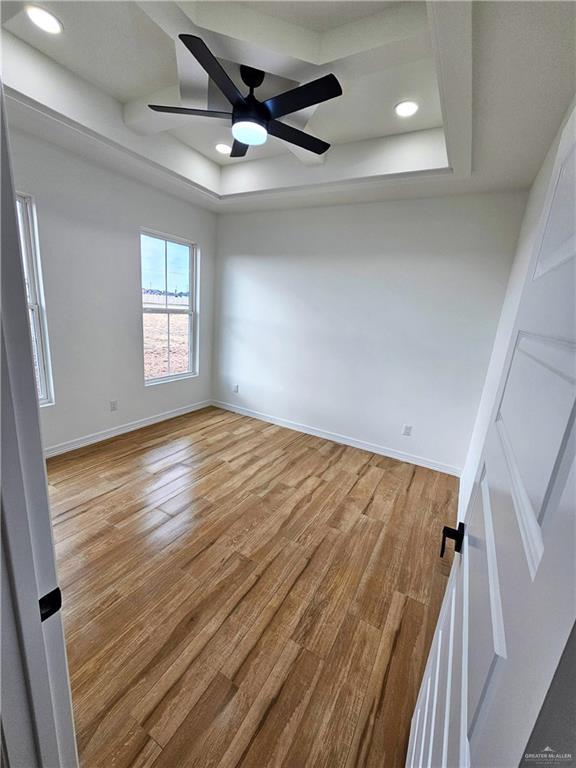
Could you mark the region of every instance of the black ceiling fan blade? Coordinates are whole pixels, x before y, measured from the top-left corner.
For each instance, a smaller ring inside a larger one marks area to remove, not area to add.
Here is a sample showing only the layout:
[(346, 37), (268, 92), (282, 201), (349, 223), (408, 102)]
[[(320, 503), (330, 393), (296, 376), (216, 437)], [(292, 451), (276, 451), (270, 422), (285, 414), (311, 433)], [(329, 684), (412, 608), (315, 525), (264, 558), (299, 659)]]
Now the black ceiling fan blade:
[(236, 140), (234, 140), (231, 152), (229, 157), (244, 157), (246, 154), (248, 149), (248, 145), (242, 143)]
[(318, 79), (268, 99), (264, 103), (269, 110), (272, 118), (277, 118), (342, 95), (342, 89), (338, 80), (332, 73)]
[(159, 105), (155, 105), (149, 104), (149, 108), (156, 112), (176, 114), (187, 115), (193, 115), (214, 118), (219, 118), (230, 119), (233, 113), (224, 111), (212, 110), (208, 110), (191, 108)]
[(317, 154), (322, 154), (330, 148), (330, 144), (300, 130), (287, 125), (277, 120), (271, 120), (268, 125), (268, 133), (283, 140), (301, 147)]
[(239, 101), (243, 102), (244, 98), (236, 86), (206, 45), (202, 39), (196, 36), (188, 34), (182, 34), (178, 36), (188, 49), (226, 97), (233, 106)]

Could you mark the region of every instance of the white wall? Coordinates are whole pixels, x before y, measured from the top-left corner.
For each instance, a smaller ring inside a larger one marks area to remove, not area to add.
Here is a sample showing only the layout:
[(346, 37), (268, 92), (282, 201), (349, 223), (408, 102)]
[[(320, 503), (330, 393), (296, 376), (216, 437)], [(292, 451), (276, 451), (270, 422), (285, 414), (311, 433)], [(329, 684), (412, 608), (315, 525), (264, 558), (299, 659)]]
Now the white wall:
[[(87, 162), (77, 156), (22, 132), (10, 133), (16, 190), (33, 195), (36, 202), (56, 405), (41, 408), (41, 417), (44, 446), (48, 448), (211, 399), (211, 385), (213, 290), (216, 217), (185, 202)], [(140, 226), (193, 240), (201, 249), (200, 374), (195, 378), (146, 387), (143, 378), (139, 233)], [(119, 400), (119, 411), (110, 413), (109, 400)]]
[[(216, 352), (214, 391), (219, 401), (372, 446), (376, 449), (455, 472), (463, 466), (516, 243), (525, 201), (523, 193), (498, 193), (290, 211), (221, 215), (218, 228)], [(413, 424), (413, 437), (400, 436), (403, 423)]]
[[(458, 473), (463, 465), (511, 263), (525, 199), (522, 193), (502, 193), (251, 214), (225, 214), (217, 217), (176, 198), (92, 164), (60, 148), (18, 130), (10, 135), (17, 189), (36, 197), (56, 403), (41, 410), (44, 445), (51, 448), (214, 399), (222, 402), (389, 453)], [(144, 387), (140, 311), (139, 230), (142, 226), (194, 240), (202, 251), (201, 364), (198, 378)], [(214, 281), (219, 284), (214, 353), (211, 347)], [(403, 423), (414, 425), (410, 439), (400, 434)], [(217, 224), (219, 259), (214, 273), (215, 240)], [(108, 410), (111, 398), (120, 401), (117, 413)], [(213, 358), (217, 374), (210, 377)]]

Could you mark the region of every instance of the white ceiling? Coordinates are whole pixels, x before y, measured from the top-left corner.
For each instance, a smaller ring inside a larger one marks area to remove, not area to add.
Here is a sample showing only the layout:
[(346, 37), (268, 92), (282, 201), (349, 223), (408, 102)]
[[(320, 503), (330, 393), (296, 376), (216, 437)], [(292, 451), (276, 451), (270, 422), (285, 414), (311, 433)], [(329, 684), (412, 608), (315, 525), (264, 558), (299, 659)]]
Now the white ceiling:
[[(326, 103), (313, 114), (308, 125), (310, 131), (336, 144), (398, 134), (442, 126), (442, 116), (436, 74), (430, 57), (420, 60), (389, 67), (349, 82), (342, 97)], [(402, 100), (415, 100), (420, 106), (419, 111), (410, 119), (398, 117), (392, 107)]]
[[(349, 82), (342, 97), (321, 105), (311, 117), (307, 126), (308, 131), (335, 145), (442, 126), (442, 117), (436, 75), (429, 58), (393, 67)], [(194, 117), (187, 120), (187, 126), (170, 131), (180, 140), (221, 164), (229, 164), (245, 161), (224, 158), (215, 151), (216, 143), (230, 143), (230, 127), (227, 122)], [(265, 145), (249, 151), (251, 159), (288, 155), (290, 151), (283, 141), (270, 137)], [(405, 99), (416, 100), (421, 106), (417, 114), (408, 121), (397, 116), (392, 106)]]
[(509, 185), (528, 185), (532, 182), (559, 127), (563, 116), (576, 94), (576, 2), (504, 2), (492, 1), (475, 3), (473, 21), (474, 125), (473, 170), (509, 178)]
[[(133, 2), (109, 2), (48, 0), (42, 4), (60, 19), (64, 27), (63, 35), (47, 35), (35, 27), (26, 16), (20, 3), (6, 3), (11, 12), (4, 28), (66, 68), (125, 104), (178, 84), (177, 49), (184, 47), (150, 18), (142, 7)], [(332, 143), (344, 143), (441, 126), (442, 121), (436, 73), (429, 48), (425, 47), (418, 62), (403, 55), (392, 55), (382, 64), (370, 62), (366, 73), (345, 72), (343, 96), (331, 103), (320, 105), (311, 119), (307, 130)], [(275, 18), (298, 25), (290, 31), (296, 39), (310, 29), (320, 33), (341, 29), (360, 20), (394, 11), (399, 2), (342, 2), (236, 2), (232, 9), (238, 13), (244, 8), (252, 13), (247, 17), (252, 26), (256, 17), (272, 41), (286, 35), (285, 25), (275, 25)], [(231, 143), (230, 125), (223, 121), (189, 117), (180, 119), (171, 135), (220, 165), (248, 161), (230, 159), (215, 152), (216, 143)], [(250, 150), (249, 159), (254, 160), (291, 153), (284, 142), (271, 137), (265, 146)], [(404, 98), (416, 98), (422, 106), (419, 113), (411, 120), (400, 120), (394, 113), (394, 105)], [(255, 50), (241, 62), (265, 69), (268, 56), (255, 45)], [(214, 3), (193, 3), (195, 14), (208, 16), (208, 24), (215, 26), (209, 15)], [(262, 100), (275, 93), (269, 74), (257, 94)], [(309, 80), (325, 72), (309, 66)], [(414, 3), (422, 11), (418, 22), (425, 26), (423, 3)], [(241, 90), (246, 91), (235, 70), (232, 74)], [(187, 51), (179, 54), (190, 59), (192, 67), (197, 66)], [(173, 125), (169, 118), (163, 117), (164, 125)], [(289, 61), (283, 68), (287, 72), (293, 64)], [(288, 80), (285, 89), (298, 83)], [(160, 103), (175, 103), (164, 98)]]
[(392, 2), (385, 2), (377, 0), (366, 2), (359, 0), (352, 2), (323, 0), (323, 2), (307, 2), (303, 0), (298, 0), (290, 2), (272, 2), (255, 0), (254, 2), (243, 2), (242, 4), (251, 9), (317, 32), (325, 32), (330, 31), (338, 27), (374, 15), (395, 4)]
[[(92, 158), (211, 207), (243, 210), (327, 202), (343, 202), (529, 186), (576, 92), (576, 4), (569, 2), (432, 2), (427, 6), (410, 2), (189, 2), (94, 2), (90, 1), (41, 2), (63, 21), (64, 33), (53, 38), (35, 29), (22, 12), (23, 3), (3, 3), (4, 70), (10, 122)], [(282, 83), (305, 82), (333, 70), (343, 84), (344, 96), (296, 116), (300, 126), (334, 144), (322, 159), (292, 150), (274, 138), (236, 162), (214, 152), (216, 142), (231, 143), (227, 122), (155, 115), (147, 107), (148, 102), (179, 103), (179, 82), (187, 104), (213, 105), (202, 72), (176, 37), (181, 32), (199, 33), (237, 80), (237, 61), (269, 71), (268, 91)], [(415, 117), (402, 121), (394, 115), (393, 105), (403, 98), (416, 98), (421, 108)]]
[(63, 35), (49, 35), (36, 28), (22, 11), (22, 3), (3, 2), (3, 12), (20, 11), (3, 25), (12, 33), (66, 68), (123, 102), (127, 102), (176, 83), (178, 78), (173, 41), (133, 2), (102, 2), (87, 0), (82, 2), (42, 0), (41, 5), (54, 13), (64, 26)]

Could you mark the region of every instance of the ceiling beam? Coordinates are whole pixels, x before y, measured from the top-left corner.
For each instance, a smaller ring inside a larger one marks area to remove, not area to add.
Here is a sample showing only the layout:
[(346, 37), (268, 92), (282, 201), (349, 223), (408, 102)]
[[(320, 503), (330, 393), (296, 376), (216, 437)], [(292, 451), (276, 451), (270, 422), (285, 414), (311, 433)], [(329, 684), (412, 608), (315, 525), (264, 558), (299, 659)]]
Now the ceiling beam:
[[(258, 50), (260, 56), (276, 57), (279, 64), (284, 60), (291, 60), (309, 66), (323, 67), (341, 59), (396, 43), (409, 44), (415, 38), (422, 39), (422, 32), (427, 33), (427, 21), (425, 5), (421, 2), (397, 3), (369, 17), (350, 22), (324, 32), (317, 32), (272, 16), (238, 2), (195, 2), (191, 0), (178, 0), (177, 5), (197, 28), (234, 39), (240, 46), (247, 44)], [(293, 73), (283, 70), (277, 74), (298, 79)], [(418, 59), (427, 56), (429, 48), (426, 44), (427, 51), (420, 48)]]
[(472, 172), (472, 3), (468, 0), (457, 2), (447, 2), (435, 0), (428, 0), (427, 5), (432, 47), (437, 72), (440, 97), (449, 163), (455, 176), (462, 178), (469, 177)]
[(124, 123), (122, 106), (118, 101), (22, 41), (4, 29), (2, 35), (3, 84), (8, 94), (15, 100), (50, 117), (53, 121), (66, 126), (89, 137), (93, 141), (121, 150), (135, 158), (188, 179), (198, 187), (217, 195), (220, 188), (221, 171), (218, 165), (169, 134), (154, 136), (152, 140), (133, 131)]
[(330, 184), (361, 179), (374, 181), (399, 176), (405, 177), (415, 173), (449, 173), (443, 130), (438, 128), (333, 146), (326, 161), (322, 166), (307, 168), (290, 162), (290, 157), (265, 158), (247, 163), (230, 164), (222, 169), (221, 182), (221, 197), (269, 192), (273, 190), (303, 188), (312, 185)]

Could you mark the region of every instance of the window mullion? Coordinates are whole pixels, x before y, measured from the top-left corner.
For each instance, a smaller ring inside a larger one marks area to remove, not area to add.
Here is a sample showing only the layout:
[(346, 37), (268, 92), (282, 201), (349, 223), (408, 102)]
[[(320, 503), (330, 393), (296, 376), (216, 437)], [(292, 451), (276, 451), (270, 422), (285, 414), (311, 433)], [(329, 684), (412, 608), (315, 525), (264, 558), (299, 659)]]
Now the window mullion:
[(167, 313), (167, 351), (168, 371), (169, 376), (171, 372), (171, 365), (170, 342), (170, 313)]
[(30, 287), (32, 296), (34, 303), (39, 304), (38, 293), (38, 279), (37, 256), (33, 235), (34, 229), (34, 223), (32, 217), (32, 213), (30, 205), (28, 204), (25, 209), (26, 209), (28, 250), (30, 262), (29, 266), (31, 287)]
[(190, 369), (196, 371), (199, 361), (197, 346), (198, 342), (197, 321), (197, 305), (198, 287), (197, 283), (198, 277), (198, 266), (197, 249), (195, 245), (191, 250), (191, 267), (190, 272), (191, 276), (190, 297), (189, 305), (191, 310), (191, 315), (189, 321), (189, 359)]
[(196, 318), (193, 312), (188, 317), (188, 367), (192, 372), (196, 367), (196, 349), (194, 344), (194, 340), (196, 337)]
[(36, 353), (38, 358), (38, 364), (40, 384), (40, 388), (39, 399), (46, 401), (47, 397), (46, 360), (43, 335), (41, 331), (41, 320), (38, 306), (37, 304), (34, 313), (35, 331), (37, 343)]
[(170, 314), (168, 311), (168, 285), (167, 262), (167, 247), (168, 243), (165, 239), (164, 243), (165, 255), (165, 307), (167, 315), (167, 353), (168, 375), (170, 375), (171, 371), (170, 346)]
[(143, 314), (163, 314), (186, 315), (191, 315), (195, 313), (191, 310), (186, 309), (170, 308), (166, 309), (158, 308), (160, 309), (150, 308), (147, 307), (142, 309)]
[(195, 250), (194, 246), (190, 246), (190, 249), (188, 253), (190, 276), (188, 280), (188, 308), (192, 311), (194, 311), (196, 303), (196, 269), (195, 264), (196, 260), (194, 257)]

